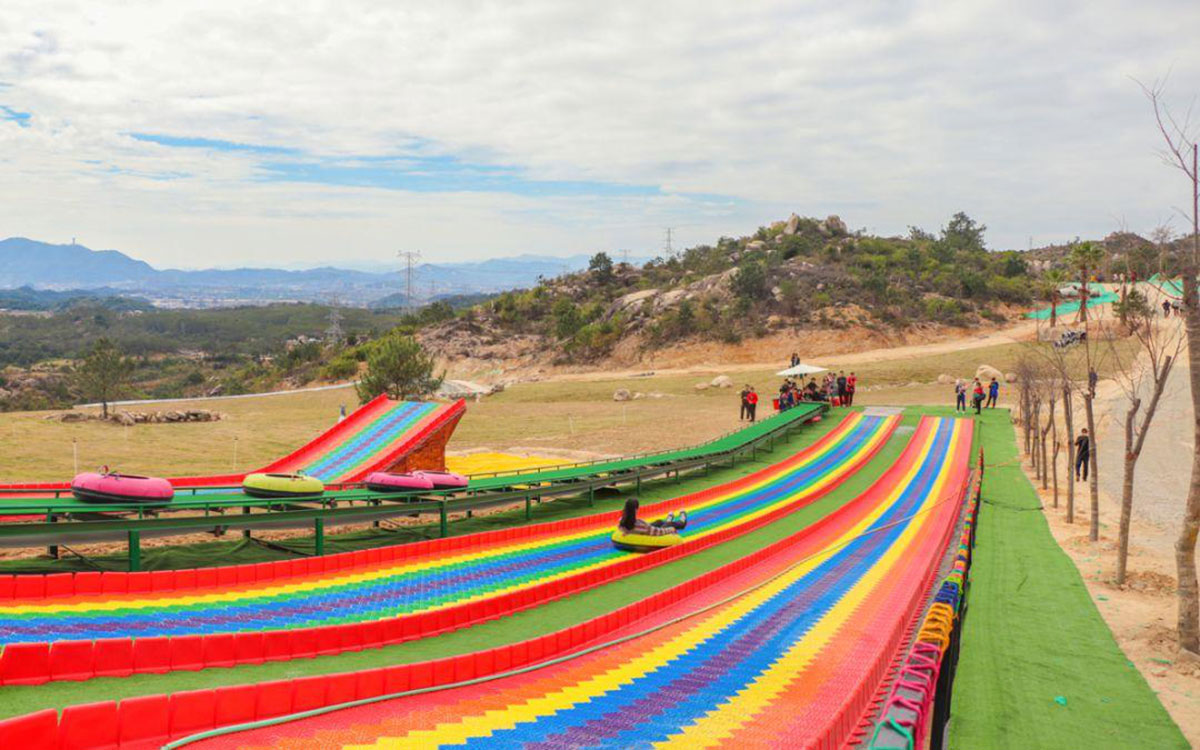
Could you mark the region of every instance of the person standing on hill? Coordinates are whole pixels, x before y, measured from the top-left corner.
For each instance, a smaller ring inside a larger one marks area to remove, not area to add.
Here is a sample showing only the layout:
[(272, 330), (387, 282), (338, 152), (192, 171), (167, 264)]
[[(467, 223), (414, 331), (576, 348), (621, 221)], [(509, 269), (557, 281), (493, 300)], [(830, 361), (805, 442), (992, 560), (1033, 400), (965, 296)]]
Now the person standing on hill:
[(847, 379), (845, 406), (852, 406), (857, 385), (857, 378), (854, 372), (852, 371)]
[(740, 410), (739, 421), (746, 419), (749, 414), (748, 396), (750, 391), (750, 387), (747, 383), (740, 392), (741, 409)]
[(844, 371), (840, 371), (836, 381), (836, 388), (839, 401), (842, 406), (846, 406), (847, 379)]
[(973, 404), (977, 415), (981, 414), (981, 409), (985, 398), (983, 386), (978, 378), (974, 379), (973, 392)]
[(965, 383), (960, 379), (955, 380), (955, 393), (956, 403), (955, 408), (956, 412), (966, 412), (967, 409), (966, 396), (967, 389)]
[(801, 359), (797, 352), (793, 352), (790, 359), (790, 366), (795, 367), (800, 364)]
[(758, 401), (758, 396), (754, 388), (751, 387), (746, 397), (746, 401), (748, 409), (749, 421), (754, 422), (756, 421), (756, 408)]
[(1091, 441), (1087, 429), (1083, 428), (1080, 435), (1076, 438), (1075, 443), (1076, 460), (1074, 469), (1076, 481), (1087, 481), (1090, 462)]
[(993, 377), (988, 386), (987, 408), (995, 408), (1000, 387), (997, 379)]

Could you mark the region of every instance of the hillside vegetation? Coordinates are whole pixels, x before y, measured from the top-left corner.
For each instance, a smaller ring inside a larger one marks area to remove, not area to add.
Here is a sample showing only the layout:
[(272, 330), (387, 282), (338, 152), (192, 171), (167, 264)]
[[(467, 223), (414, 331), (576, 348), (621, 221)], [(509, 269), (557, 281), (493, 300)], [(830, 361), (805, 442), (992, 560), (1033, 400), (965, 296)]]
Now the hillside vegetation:
[(906, 237), (880, 237), (850, 231), (836, 215), (823, 220), (794, 216), (739, 239), (727, 237), (637, 266), (614, 263), (605, 253), (595, 255), (586, 271), (543, 281), (531, 289), (504, 293), (422, 333), (423, 342), (446, 358), (529, 355), (536, 350), (553, 351), (555, 361), (576, 363), (599, 360), (624, 343), (643, 350), (689, 339), (731, 342), (781, 329), (842, 329), (856, 326), (871, 329), (900, 329), (920, 323), (964, 327), (1003, 321), (1033, 300), (1034, 282), (1021, 252), (989, 252), (983, 239), (986, 228), (960, 212), (935, 234), (914, 227)]

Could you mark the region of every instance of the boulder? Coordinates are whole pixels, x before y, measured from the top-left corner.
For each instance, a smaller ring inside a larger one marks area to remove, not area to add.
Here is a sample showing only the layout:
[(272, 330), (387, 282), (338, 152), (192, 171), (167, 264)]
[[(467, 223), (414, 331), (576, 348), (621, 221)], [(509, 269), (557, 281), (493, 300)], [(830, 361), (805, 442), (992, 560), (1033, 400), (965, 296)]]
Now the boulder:
[(947, 374), (942, 373), (937, 378), (937, 383), (943, 385), (950, 385), (955, 383), (956, 380), (957, 379)]
[(748, 250), (760, 250), (766, 247), (766, 243), (761, 240), (755, 240), (747, 243), (746, 248)]
[(628, 389), (620, 388), (615, 391), (613, 395), (613, 400), (619, 402), (628, 401), (632, 399), (632, 395)]
[(710, 383), (698, 383), (693, 387), (697, 391), (702, 391), (706, 390), (710, 387)]
[(982, 382), (990, 381), (993, 377), (999, 380), (1004, 380), (1004, 374), (997, 369), (988, 365), (982, 364), (976, 369), (975, 377)]
[(113, 420), (123, 426), (132, 426), (137, 423), (135, 417), (127, 411), (121, 411), (113, 415)]
[(1016, 383), (1018, 379), (1015, 373), (1010, 372), (1005, 374), (1004, 379), (1005, 383)]
[(70, 411), (64, 413), (59, 416), (59, 421), (66, 423), (73, 423), (86, 421), (89, 417), (86, 413), (80, 412)]
[(632, 400), (640, 400), (645, 398), (646, 394), (642, 392), (635, 392), (632, 397)]
[(731, 388), (733, 385), (733, 380), (728, 376), (724, 375), (720, 375), (713, 378), (709, 385), (714, 388)]
[(844, 221), (837, 215), (829, 215), (823, 223), (828, 232), (835, 236), (843, 236), (848, 234), (848, 228)]
[(793, 235), (797, 233), (799, 228), (800, 218), (797, 214), (792, 213), (789, 217), (783, 229), (783, 234), (788, 235)]

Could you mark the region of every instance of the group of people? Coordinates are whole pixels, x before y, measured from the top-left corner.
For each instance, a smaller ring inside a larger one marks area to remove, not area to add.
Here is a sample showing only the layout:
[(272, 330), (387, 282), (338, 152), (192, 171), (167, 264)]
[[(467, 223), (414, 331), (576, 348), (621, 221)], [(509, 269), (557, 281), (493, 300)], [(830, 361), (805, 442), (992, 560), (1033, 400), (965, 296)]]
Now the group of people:
[(843, 370), (836, 375), (828, 372), (819, 384), (815, 378), (811, 378), (806, 385), (791, 378), (786, 378), (779, 388), (777, 407), (780, 411), (784, 411), (802, 402), (827, 402), (833, 405), (852, 406), (854, 394), (857, 388), (857, 377), (853, 371), (848, 375)]
[[(972, 405), (977, 415), (981, 413), (982, 408), (995, 408), (999, 393), (1000, 386), (998, 380), (993, 376), (985, 389), (980, 379), (976, 376), (970, 389)], [(956, 411), (967, 412), (967, 397), (968, 387), (964, 380), (958, 379), (955, 384)]]
[(1175, 301), (1164, 299), (1161, 305), (1164, 313), (1164, 317), (1170, 317), (1173, 311), (1177, 317), (1181, 315), (1182, 311), (1182, 307), (1179, 301)]

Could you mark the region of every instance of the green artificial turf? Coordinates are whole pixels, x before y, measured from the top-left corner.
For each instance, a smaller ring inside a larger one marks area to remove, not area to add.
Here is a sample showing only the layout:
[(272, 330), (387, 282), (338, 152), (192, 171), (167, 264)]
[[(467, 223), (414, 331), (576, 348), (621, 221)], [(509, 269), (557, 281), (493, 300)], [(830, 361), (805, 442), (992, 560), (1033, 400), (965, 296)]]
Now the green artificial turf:
[(1120, 649), (1092, 601), (1074, 564), (1055, 542), (1039, 506), (1039, 500), (1018, 462), (1016, 438), (1006, 409), (984, 413), (980, 432), (986, 465), (959, 666), (953, 692), (949, 747), (958, 750), (1036, 750), (1042, 748), (1084, 748), (1088, 750), (1183, 750), (1190, 746), (1141, 675)]
[[(860, 494), (894, 462), (907, 443), (918, 416), (905, 416), (900, 428), (867, 465), (823, 498), (764, 528), (652, 570), (524, 612), (439, 636), (360, 652), (266, 664), (121, 678), (99, 678), (83, 682), (60, 682), (37, 686), (0, 688), (0, 718), (47, 708), (144, 695), (366, 669), (425, 660), (475, 651), (542, 635), (588, 620), (695, 577), (707, 571), (747, 555), (805, 527)], [(793, 454), (821, 437), (841, 421), (838, 415), (796, 433), (787, 443), (780, 442), (772, 453), (761, 452), (755, 461), (739, 462), (736, 467), (672, 482), (660, 482), (640, 495), (646, 501), (666, 499), (749, 474)], [(597, 500), (595, 508), (558, 501), (539, 508), (558, 517), (617, 508), (624, 500), (615, 496)], [(495, 526), (504, 520), (490, 517), (465, 521)]]

